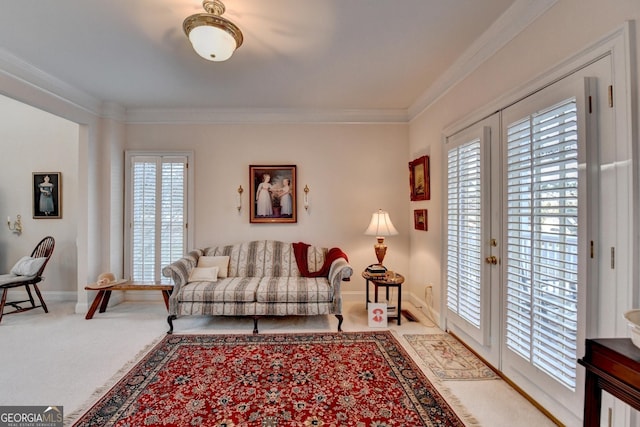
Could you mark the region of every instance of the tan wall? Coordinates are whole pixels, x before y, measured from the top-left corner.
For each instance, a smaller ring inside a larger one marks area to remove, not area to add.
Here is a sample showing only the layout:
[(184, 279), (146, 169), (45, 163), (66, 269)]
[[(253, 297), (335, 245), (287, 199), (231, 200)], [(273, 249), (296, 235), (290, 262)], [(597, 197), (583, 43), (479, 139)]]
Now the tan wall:
[[(380, 208), (387, 210), (400, 234), (386, 239), (389, 248), (385, 263), (389, 268), (405, 273), (408, 269), (409, 223), (406, 213), (408, 198), (408, 125), (262, 124), (258, 125), (128, 125), (126, 129), (127, 150), (193, 150), (195, 155), (195, 247), (239, 242), (252, 239), (278, 239), (291, 242), (300, 241), (327, 247), (339, 246), (347, 253), (355, 271), (353, 280), (345, 285), (345, 291), (364, 291), (364, 282), (359, 274), (363, 268), (376, 261), (373, 250), (374, 238), (363, 234), (374, 211)], [(294, 224), (249, 224), (249, 168), (250, 164), (265, 165), (296, 165), (298, 185), (298, 222)], [(238, 214), (236, 207), (237, 188), (240, 184), (244, 188), (242, 213)], [(309, 185), (310, 208), (307, 212), (302, 205), (302, 187)]]
[[(77, 257), (76, 243), (78, 212), (78, 147), (79, 125), (0, 95), (0, 97), (0, 210), (2, 225), (0, 229), (0, 273), (7, 273), (19, 258), (30, 254), (37, 243), (48, 234), (56, 238), (56, 245), (52, 259), (46, 270), (46, 280), (41, 289), (48, 291), (76, 291)], [(62, 219), (33, 219), (32, 172), (62, 172)], [(19, 235), (10, 232), (5, 224), (8, 216), (14, 221), (17, 214), (22, 215), (23, 233)]]
[[(442, 216), (443, 166), (445, 162), (443, 155), (443, 132), (446, 127), (483, 109), (521, 86), (555, 67), (623, 26), (626, 20), (640, 20), (640, 3), (636, 0), (619, 0), (604, 2), (597, 0), (561, 0), (518, 36), (414, 119), (410, 125), (410, 153), (413, 158), (423, 154), (431, 154), (431, 201), (412, 203), (412, 208), (427, 208), (429, 212), (429, 233), (411, 231), (411, 263), (410, 272), (413, 282), (420, 285), (411, 289), (416, 296), (423, 297), (426, 284), (433, 284), (434, 294), (434, 305), (439, 308), (441, 292), (442, 259), (441, 255), (444, 229), (441, 220)], [(634, 65), (638, 69), (637, 50), (631, 54), (636, 61)], [(632, 42), (638, 47), (640, 39), (637, 35)], [(633, 96), (638, 98), (637, 86)]]

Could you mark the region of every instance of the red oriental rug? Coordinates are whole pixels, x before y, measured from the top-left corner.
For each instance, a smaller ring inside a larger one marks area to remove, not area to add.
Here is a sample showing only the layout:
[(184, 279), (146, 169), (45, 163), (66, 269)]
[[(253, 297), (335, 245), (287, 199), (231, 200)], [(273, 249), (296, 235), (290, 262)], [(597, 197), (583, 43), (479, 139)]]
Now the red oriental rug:
[(248, 335), (168, 335), (76, 422), (75, 426), (270, 426), (465, 426), (461, 420), (389, 331), (374, 332), (310, 334)]

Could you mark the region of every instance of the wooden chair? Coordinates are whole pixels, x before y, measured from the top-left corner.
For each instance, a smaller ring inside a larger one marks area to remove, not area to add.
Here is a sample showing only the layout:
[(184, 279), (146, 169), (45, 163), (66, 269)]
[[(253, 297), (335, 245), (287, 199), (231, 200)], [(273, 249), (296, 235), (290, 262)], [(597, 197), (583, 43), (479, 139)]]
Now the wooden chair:
[[(0, 303), (0, 322), (2, 319), (3, 314), (8, 314), (17, 313), (30, 310), (35, 308), (42, 307), (47, 314), (48, 310), (37, 284), (43, 280), (42, 274), (54, 250), (55, 242), (54, 237), (48, 236), (39, 242), (31, 254), (31, 258), (46, 258), (46, 259), (35, 275), (25, 276), (3, 275), (4, 279), (0, 281), (0, 288), (2, 292)], [(9, 289), (21, 287), (24, 286), (29, 298), (25, 300), (7, 302), (7, 294)], [(36, 305), (30, 286), (34, 286), (33, 287), (41, 304)], [(12, 306), (15, 310), (5, 313), (3, 312), (6, 305)], [(20, 304), (29, 302), (31, 307), (21, 307)]]

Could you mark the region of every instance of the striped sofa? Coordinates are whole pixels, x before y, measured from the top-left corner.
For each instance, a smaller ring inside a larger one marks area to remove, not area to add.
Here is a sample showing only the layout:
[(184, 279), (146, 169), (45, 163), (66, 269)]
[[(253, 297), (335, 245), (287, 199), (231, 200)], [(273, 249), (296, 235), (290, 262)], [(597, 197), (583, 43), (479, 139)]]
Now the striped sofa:
[[(299, 243), (288, 243), (271, 240), (262, 240), (193, 250), (182, 258), (163, 268), (162, 273), (173, 280), (174, 286), (169, 302), (169, 334), (173, 332), (173, 322), (178, 316), (195, 315), (228, 316), (251, 316), (254, 320), (254, 333), (258, 333), (258, 320), (260, 316), (334, 315), (338, 318), (338, 332), (343, 321), (342, 310), (341, 281), (349, 279), (353, 272), (345, 254), (335, 248), (330, 250)], [(213, 281), (194, 273), (203, 269), (198, 267), (206, 260), (227, 261)], [(325, 274), (318, 277), (310, 277), (318, 274)]]

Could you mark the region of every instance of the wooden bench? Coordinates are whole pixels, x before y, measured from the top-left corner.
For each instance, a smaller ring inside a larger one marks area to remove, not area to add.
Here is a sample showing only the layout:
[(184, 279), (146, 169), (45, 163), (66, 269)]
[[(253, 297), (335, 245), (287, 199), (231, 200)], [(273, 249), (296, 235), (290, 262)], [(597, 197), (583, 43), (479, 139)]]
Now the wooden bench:
[(119, 281), (121, 282), (116, 282), (112, 285), (107, 287), (101, 286), (97, 284), (92, 284), (85, 286), (85, 290), (94, 290), (98, 291), (90, 308), (85, 317), (85, 319), (91, 319), (95, 313), (99, 306), (100, 308), (99, 312), (102, 313), (106, 311), (112, 291), (139, 291), (158, 290), (162, 292), (163, 297), (167, 311), (169, 307), (169, 297), (173, 289), (173, 285), (148, 284), (126, 281)]

